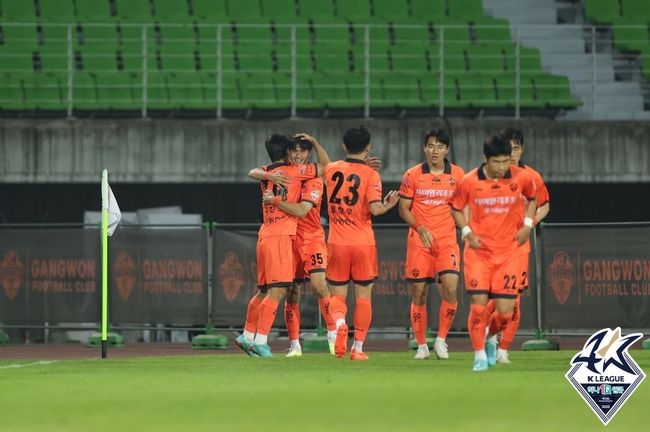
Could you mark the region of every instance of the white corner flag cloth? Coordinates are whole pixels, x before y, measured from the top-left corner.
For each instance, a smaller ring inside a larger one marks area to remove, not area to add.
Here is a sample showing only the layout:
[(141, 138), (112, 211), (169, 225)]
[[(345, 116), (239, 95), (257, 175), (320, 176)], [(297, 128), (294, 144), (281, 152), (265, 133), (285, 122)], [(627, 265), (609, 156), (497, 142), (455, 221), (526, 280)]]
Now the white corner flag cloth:
[(122, 216), (121, 212), (116, 199), (109, 185), (109, 194), (108, 217), (108, 223), (107, 232), (110, 237), (114, 232), (121, 220)]
[(103, 210), (106, 210), (108, 215), (108, 223), (107, 232), (108, 236), (112, 236), (120, 221), (121, 221), (122, 215), (116, 199), (108, 183), (108, 174), (105, 169), (102, 176), (102, 204)]

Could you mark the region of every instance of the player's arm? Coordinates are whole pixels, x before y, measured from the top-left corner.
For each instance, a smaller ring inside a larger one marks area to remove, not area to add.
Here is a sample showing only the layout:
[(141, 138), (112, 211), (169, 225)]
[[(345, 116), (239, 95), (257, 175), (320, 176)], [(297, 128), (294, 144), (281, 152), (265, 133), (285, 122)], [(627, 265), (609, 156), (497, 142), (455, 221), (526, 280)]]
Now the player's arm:
[(398, 193), (399, 192), (392, 190), (385, 196), (383, 201), (377, 201), (370, 203), (370, 213), (374, 216), (379, 216), (384, 214), (394, 207), (400, 200)]
[(297, 203), (293, 203), (282, 200), (280, 195), (275, 196), (271, 190), (267, 190), (263, 196), (263, 202), (266, 204), (273, 204), (290, 215), (295, 216), (300, 218), (304, 218), (314, 206), (311, 202), (307, 201), (302, 201)]
[(457, 227), (461, 230), (462, 234), (462, 238), (469, 243), (470, 247), (475, 248), (479, 248), (481, 244), (480, 238), (473, 232), (469, 226), (464, 210), (458, 210), (451, 206), (451, 215)]
[(264, 181), (266, 180), (270, 181), (274, 184), (281, 186), (285, 186), (290, 182), (290, 178), (285, 175), (282, 171), (275, 171), (270, 173), (262, 168), (255, 168), (250, 170), (248, 174), (249, 178), (260, 181)]
[(325, 168), (331, 161), (327, 153), (315, 137), (312, 136), (305, 133), (301, 133), (296, 135), (296, 136), (308, 141), (312, 143), (314, 152), (316, 153), (317, 161), (317, 177), (323, 175), (325, 171)]
[(538, 208), (535, 214), (534, 218), (535, 224), (537, 224), (544, 220), (544, 219), (548, 214), (550, 211), (550, 202), (547, 201), (547, 202)]
[(431, 247), (435, 241), (431, 233), (427, 228), (427, 227), (419, 223), (418, 222), (415, 217), (412, 213), (410, 207), (413, 199), (409, 199), (401, 195), (400, 198), (398, 208), (399, 214), (402, 219), (412, 228), (417, 231), (423, 244), (427, 247)]
[(526, 208), (524, 220), (524, 225), (517, 231), (516, 238), (518, 245), (522, 245), (530, 238), (530, 234), (534, 226), (534, 217), (537, 210), (537, 197), (534, 197), (532, 200), (528, 201)]

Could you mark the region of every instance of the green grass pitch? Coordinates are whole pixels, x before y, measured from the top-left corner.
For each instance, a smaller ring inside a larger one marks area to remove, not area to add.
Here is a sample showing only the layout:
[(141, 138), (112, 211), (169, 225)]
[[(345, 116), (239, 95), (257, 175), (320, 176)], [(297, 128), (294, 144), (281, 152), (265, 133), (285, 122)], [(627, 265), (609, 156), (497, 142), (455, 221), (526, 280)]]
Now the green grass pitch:
[[(471, 371), (472, 353), (453, 353), (448, 361), (414, 361), (411, 353), (372, 353), (369, 362), (339, 360), (324, 354), (306, 354), (300, 358), (277, 357), (267, 360), (249, 358), (244, 355), (227, 355), (96, 360), (70, 360), (18, 368), (7, 366), (34, 362), (28, 361), (0, 361), (0, 431), (192, 431), (440, 431), (479, 430), (512, 431), (604, 430), (603, 426), (564, 377), (574, 351), (554, 352), (511, 352), (512, 365), (500, 365), (480, 373)], [(650, 404), (650, 381), (644, 381), (607, 427), (607, 431), (628, 431), (647, 430)], [(645, 372), (650, 372), (650, 351), (635, 350), (630, 353)]]

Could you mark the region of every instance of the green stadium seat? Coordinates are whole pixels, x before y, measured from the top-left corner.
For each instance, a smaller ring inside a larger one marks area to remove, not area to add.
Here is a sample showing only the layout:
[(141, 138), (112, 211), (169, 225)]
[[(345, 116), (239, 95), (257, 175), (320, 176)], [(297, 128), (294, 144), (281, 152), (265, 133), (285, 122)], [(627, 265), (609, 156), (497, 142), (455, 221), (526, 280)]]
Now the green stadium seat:
[(613, 23), (620, 19), (620, 8), (618, 0), (584, 0), (585, 14), (586, 19), (594, 23), (603, 24)]
[(23, 86), (25, 93), (26, 101), (29, 105), (38, 110), (62, 110), (67, 108), (67, 78), (64, 74), (43, 73), (28, 75), (22, 77)]
[(383, 76), (376, 78), (376, 86), (379, 90), (379, 94), (375, 92), (371, 94), (371, 99), (370, 103), (371, 107), (380, 107), (421, 108), (433, 106), (432, 99), (424, 100), (420, 81), (417, 77), (411, 76), (405, 76), (401, 74), (388, 74)]
[(247, 101), (242, 98), (241, 86), (238, 79), (234, 76), (227, 76), (222, 83), (222, 109), (252, 109), (252, 101)]
[(349, 49), (334, 49), (334, 47), (324, 47), (318, 46), (309, 53), (313, 56), (316, 66), (316, 71), (321, 72), (344, 73), (351, 73), (360, 72), (364, 70), (363, 58), (355, 54), (353, 50)]
[(274, 109), (278, 108), (279, 100), (279, 96), (273, 78), (273, 74), (267, 73), (262, 74), (251, 74), (243, 75), (238, 78), (239, 86), (243, 101), (249, 101), (252, 108), (263, 109)]
[(623, 17), (630, 20), (635, 20), (644, 19), (645, 23), (650, 22), (650, 3), (646, 0), (622, 0), (622, 7)]
[(470, 70), (470, 66), (469, 57), (467, 51), (467, 46), (456, 45), (445, 46), (444, 57), (444, 70), (445, 76), (453, 76), (465, 73)]
[(619, 49), (626, 52), (640, 52), (649, 47), (650, 45), (650, 36), (647, 24), (640, 25), (618, 24), (613, 24), (613, 37), (615, 46)]
[(322, 20), (326, 21), (335, 18), (334, 10), (335, 0), (298, 0), (298, 12), (297, 16), (302, 19), (307, 19)]
[(36, 21), (35, 9), (33, 1), (17, 0), (4, 0), (2, 3), (2, 22), (11, 22), (15, 23), (20, 22), (28, 22), (32, 23)]
[(77, 21), (82, 22), (96, 23), (101, 22), (111, 22), (113, 19), (110, 14), (110, 6), (108, 0), (75, 0), (77, 17)]
[[(519, 51), (520, 73), (523, 75), (539, 73), (542, 69), (541, 54), (538, 48), (532, 48), (519, 46)], [(515, 66), (513, 62), (513, 71)], [(516, 63), (516, 56), (514, 60)]]
[(83, 68), (82, 70), (86, 72), (93, 72), (95, 73), (113, 71), (118, 72), (117, 55), (116, 49), (110, 50), (107, 49), (99, 52), (91, 50), (81, 53), (81, 56)]
[(95, 110), (103, 108), (98, 102), (98, 96), (94, 78), (96, 75), (89, 72), (76, 72), (73, 77), (73, 108), (81, 110)]
[(415, 20), (432, 21), (438, 23), (445, 20), (446, 12), (445, 0), (411, 0), (411, 17)]
[(336, 16), (357, 23), (368, 23), (372, 21), (371, 12), (371, 0), (358, 0), (354, 1), (346, 0), (336, 0)]
[(171, 98), (170, 87), (168, 84), (168, 74), (160, 73), (149, 73), (147, 76), (147, 108), (155, 110), (165, 110), (174, 108), (174, 104)]
[(167, 22), (187, 22), (192, 20), (189, 14), (190, 4), (189, 0), (154, 0), (154, 8), (155, 14), (154, 18), (156, 21)]
[(465, 48), (469, 61), (469, 69), (476, 73), (487, 74), (493, 76), (509, 71), (510, 64), (512, 58), (506, 50), (501, 47), (493, 45), (472, 45)]
[(149, 0), (116, 0), (117, 10), (117, 14), (120, 20), (127, 22), (138, 23), (146, 23), (151, 22), (153, 18), (151, 12), (151, 5)]
[(118, 33), (117, 33), (115, 24), (87, 24), (83, 23), (81, 27), (83, 36), (81, 39), (74, 37), (74, 48), (84, 51), (91, 51), (96, 50), (101, 51), (105, 49), (111, 49), (115, 50), (119, 44)]
[(387, 22), (406, 22), (410, 20), (409, 11), (409, 5), (407, 0), (373, 0), (372, 17), (379, 20)]
[(448, 15), (451, 17), (459, 18), (467, 20), (477, 17), (482, 17), (484, 16), (482, 0), (447, 0), (448, 7), (449, 11)]
[(213, 95), (205, 92), (201, 79), (201, 74), (197, 72), (191, 71), (189, 72), (164, 74), (169, 97), (169, 102), (174, 109), (207, 109), (215, 107)]
[(230, 22), (227, 13), (226, 4), (226, 0), (192, 0), (192, 17), (197, 20), (207, 23), (226, 23)]
[(444, 38), (445, 49), (468, 45), (471, 43), (470, 36), (470, 30), (467, 23), (449, 22), (445, 27), (441, 29), (439, 38)]
[(0, 110), (21, 110), (26, 108), (24, 100), (24, 93), (22, 87), (22, 83), (19, 75), (4, 72), (6, 73), (0, 73)]
[(262, 15), (266, 20), (281, 23), (295, 23), (299, 22), (297, 14), (297, 4), (295, 0), (261, 0)]
[[(40, 55), (41, 63), (43, 72), (60, 73), (67, 73), (68, 69), (68, 56), (65, 51), (55, 52), (49, 51), (51, 52), (41, 52)], [(73, 66), (74, 68), (74, 61)]]
[(497, 19), (489, 17), (476, 17), (471, 21), (475, 24), (476, 40), (478, 43), (491, 44), (505, 44), (512, 43), (512, 40), (508, 21), (503, 19)]
[(240, 23), (250, 23), (248, 24), (257, 23), (268, 22), (268, 20), (262, 16), (262, 12), (260, 8), (260, 3), (256, 0), (252, 1), (232, 0), (227, 0), (227, 10), (228, 19)]
[(71, 23), (75, 22), (73, 0), (58, 0), (54, 1), (50, 0), (42, 0), (38, 3), (40, 4), (41, 19), (46, 21), (60, 23)]
[(0, 28), (2, 28), (2, 43), (0, 43), (0, 51), (5, 52), (18, 53), (29, 52), (38, 49), (38, 44), (36, 28), (33, 24), (26, 25), (22, 24), (0, 24)]
[(42, 40), (41, 49), (46, 50), (53, 49), (58, 50), (62, 50), (67, 52), (69, 43), (74, 41), (76, 37), (76, 26), (71, 27), (71, 41), (68, 40), (68, 27), (55, 24), (44, 24), (42, 27)]

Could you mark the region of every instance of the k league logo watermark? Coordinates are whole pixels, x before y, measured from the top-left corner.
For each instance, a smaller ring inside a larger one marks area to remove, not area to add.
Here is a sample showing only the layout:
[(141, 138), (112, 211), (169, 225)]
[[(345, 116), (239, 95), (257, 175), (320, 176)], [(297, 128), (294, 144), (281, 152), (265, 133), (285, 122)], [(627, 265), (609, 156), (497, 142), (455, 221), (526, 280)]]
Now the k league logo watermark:
[(572, 368), (567, 372), (566, 377), (605, 426), (609, 422), (632, 394), (645, 377), (644, 373), (628, 353), (628, 348), (643, 336), (640, 332), (621, 337), (620, 327), (613, 330), (606, 328), (594, 333), (585, 344), (581, 352), (575, 355), (571, 361)]

